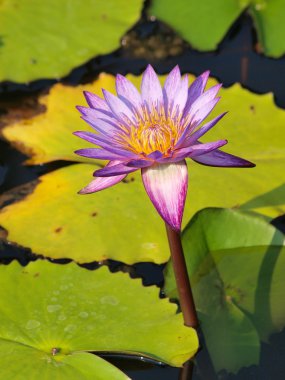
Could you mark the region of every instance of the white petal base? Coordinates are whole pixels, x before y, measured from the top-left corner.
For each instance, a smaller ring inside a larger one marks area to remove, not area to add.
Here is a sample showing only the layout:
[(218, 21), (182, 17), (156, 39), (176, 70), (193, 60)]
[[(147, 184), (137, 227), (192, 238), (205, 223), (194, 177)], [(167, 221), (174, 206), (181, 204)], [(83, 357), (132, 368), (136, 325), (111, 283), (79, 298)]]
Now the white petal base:
[(167, 223), (175, 230), (181, 230), (181, 225), (185, 203), (188, 185), (188, 175), (187, 166), (185, 160), (183, 160), (176, 163), (154, 165), (148, 168), (142, 168), (142, 178), (147, 193), (158, 212), (165, 221)]

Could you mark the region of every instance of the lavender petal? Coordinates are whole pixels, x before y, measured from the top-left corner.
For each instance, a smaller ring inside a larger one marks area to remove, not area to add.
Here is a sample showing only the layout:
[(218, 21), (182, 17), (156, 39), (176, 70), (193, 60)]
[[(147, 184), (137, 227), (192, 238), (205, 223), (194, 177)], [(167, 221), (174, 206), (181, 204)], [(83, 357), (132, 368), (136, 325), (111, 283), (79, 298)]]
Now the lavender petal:
[(210, 72), (211, 71), (206, 71), (194, 80), (194, 81), (189, 88), (188, 93), (188, 99), (185, 108), (185, 112), (187, 112), (190, 108), (193, 103), (201, 96), (205, 88)]
[(180, 86), (181, 78), (180, 70), (178, 65), (176, 65), (169, 74), (166, 79), (164, 84), (163, 91), (164, 100), (166, 111), (168, 110), (173, 103), (173, 102), (175, 98), (175, 94)]
[(87, 148), (85, 149), (80, 149), (75, 151), (74, 153), (81, 156), (94, 159), (116, 160), (121, 160), (119, 161), (125, 160), (128, 158), (129, 152), (123, 152), (119, 151), (118, 154), (116, 150), (112, 148), (112, 152), (108, 151), (104, 149), (92, 148)]
[[(113, 113), (118, 119), (118, 120), (122, 121), (127, 124), (129, 119), (130, 120), (134, 120), (134, 115), (132, 111), (130, 109), (124, 102), (114, 95), (106, 90), (102, 90), (106, 101)], [(127, 120), (126, 121), (127, 116)]]
[(151, 65), (148, 65), (147, 68), (143, 74), (141, 85), (141, 91), (143, 102), (147, 104), (150, 110), (154, 105), (159, 105), (163, 104), (163, 95), (161, 86), (158, 78), (154, 70)]
[[(126, 176), (126, 174), (116, 176), (108, 177), (98, 177), (92, 181), (85, 187), (79, 191), (79, 194), (87, 194), (97, 192), (112, 186), (118, 183), (123, 180)], [(110, 161), (106, 166), (106, 167), (110, 167), (116, 165), (120, 163), (120, 161)]]
[(87, 91), (83, 91), (83, 93), (86, 99), (88, 105), (92, 108), (97, 108), (109, 111), (109, 108), (105, 100), (95, 94), (92, 93)]
[(182, 113), (185, 107), (187, 101), (188, 93), (188, 77), (186, 74), (182, 79), (180, 84), (174, 96), (173, 103), (172, 101), (171, 108), (171, 114), (174, 118), (176, 114), (178, 114), (178, 115)]
[(93, 175), (96, 177), (105, 177), (116, 176), (124, 174), (127, 174), (135, 171), (139, 169), (136, 167), (132, 168), (132, 167), (125, 166), (128, 164), (126, 163), (121, 163), (110, 167), (106, 166), (102, 169), (95, 171)]
[(183, 147), (187, 145), (187, 146), (192, 144), (196, 141), (207, 132), (217, 124), (227, 113), (228, 112), (224, 112), (212, 120), (205, 124), (186, 139), (185, 144), (184, 142)]
[(123, 76), (119, 74), (116, 77), (116, 89), (118, 96), (128, 107), (132, 109), (134, 107), (136, 111), (140, 110), (142, 106), (142, 99), (140, 94), (137, 89), (128, 79)]
[[(187, 111), (188, 113), (195, 114), (198, 110), (202, 108), (207, 104), (213, 100), (216, 96), (218, 92), (222, 85), (223, 84), (217, 84), (209, 89), (196, 99), (194, 103), (192, 103)], [(186, 108), (185, 106), (185, 110), (186, 112)]]

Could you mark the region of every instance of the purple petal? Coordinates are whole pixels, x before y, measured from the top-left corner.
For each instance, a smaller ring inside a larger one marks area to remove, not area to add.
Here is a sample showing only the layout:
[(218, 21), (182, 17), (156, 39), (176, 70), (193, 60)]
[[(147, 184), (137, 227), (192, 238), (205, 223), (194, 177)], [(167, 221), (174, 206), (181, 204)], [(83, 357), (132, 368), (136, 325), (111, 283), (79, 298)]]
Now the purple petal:
[(136, 160), (132, 160), (126, 164), (129, 167), (141, 168), (145, 167), (149, 167), (149, 166), (153, 165), (153, 161), (150, 161), (142, 159), (138, 159)]
[(77, 110), (84, 116), (86, 116), (95, 120), (98, 118), (104, 119), (112, 123), (117, 123), (117, 119), (115, 118), (110, 110), (107, 111), (102, 109), (96, 109), (88, 107), (80, 106), (76, 106)]
[(198, 126), (211, 112), (220, 99), (220, 97), (213, 99), (207, 103), (200, 107), (202, 108), (197, 109), (196, 113), (194, 114), (193, 115), (191, 122), (191, 124), (194, 128)]
[(107, 103), (115, 116), (120, 120), (124, 122), (126, 121), (126, 117), (130, 120), (134, 120), (134, 115), (132, 111), (130, 109), (124, 102), (114, 95), (106, 90), (102, 90)]
[(138, 167), (133, 168), (131, 167), (126, 166), (126, 163), (121, 163), (110, 167), (106, 166), (102, 169), (100, 169), (94, 172), (94, 176), (99, 177), (105, 177), (116, 176), (124, 174), (127, 174), (135, 171), (138, 170)]
[(187, 139), (186, 144), (183, 144), (183, 146), (189, 145), (196, 141), (197, 140), (212, 128), (215, 126), (218, 121), (222, 119), (222, 117), (226, 115), (228, 113), (226, 112), (223, 113), (212, 120), (204, 125), (195, 132)]
[(88, 194), (92, 193), (97, 192), (110, 187), (118, 183), (123, 180), (126, 176), (127, 175), (117, 175), (119, 176), (105, 177), (98, 177), (92, 181), (85, 187), (79, 191), (79, 194)]
[(165, 81), (163, 89), (163, 93), (166, 106), (167, 111), (173, 102), (175, 98), (175, 94), (177, 91), (179, 87), (181, 81), (181, 77), (180, 70), (178, 65), (177, 64), (171, 72), (170, 72)]
[(162, 157), (164, 155), (159, 151), (157, 150), (147, 155), (148, 158), (152, 160), (156, 160)]
[(184, 160), (173, 164), (160, 164), (145, 168), (142, 169), (142, 178), (147, 193), (156, 209), (163, 219), (174, 229), (179, 231), (181, 229), (181, 225), (185, 203), (188, 185), (188, 175), (186, 162)]
[(87, 91), (83, 91), (85, 97), (88, 104), (91, 108), (97, 108), (109, 111), (109, 108), (104, 99), (101, 98), (95, 94), (92, 93)]
[(218, 92), (222, 85), (223, 84), (217, 84), (209, 89), (196, 99), (196, 101), (192, 104), (187, 112), (189, 112), (192, 114), (194, 114), (215, 98)]
[(218, 141), (206, 143), (203, 144), (198, 142), (197, 145), (193, 145), (185, 148), (180, 149), (175, 152), (174, 157), (176, 160), (180, 158), (181, 159), (188, 157), (192, 158), (202, 154), (204, 154), (211, 151), (223, 146), (227, 144), (227, 140), (218, 140)]
[(147, 103), (148, 104), (150, 108), (154, 105), (159, 105), (163, 103), (163, 95), (161, 86), (158, 78), (154, 70), (151, 65), (148, 65), (147, 68), (143, 74), (141, 85), (141, 92), (143, 101)]
[(129, 151), (126, 151), (116, 140), (112, 140), (112, 144), (110, 144), (111, 139), (107, 139), (97, 134), (94, 134), (90, 132), (80, 131), (76, 131), (78, 132), (73, 132), (73, 134), (91, 143), (99, 146), (110, 152), (114, 153), (131, 158), (137, 158), (137, 155)]
[(142, 99), (140, 94), (137, 89), (128, 79), (123, 76), (119, 74), (116, 77), (116, 90), (119, 98), (126, 104), (128, 104), (129, 108), (132, 108), (132, 104), (138, 112), (142, 105)]
[(116, 151), (118, 150), (112, 148), (112, 152), (110, 151), (106, 151), (105, 149), (91, 148), (87, 148), (85, 149), (80, 149), (75, 151), (74, 153), (84, 157), (96, 159), (117, 160), (123, 161), (121, 160), (123, 159), (130, 158), (133, 156), (128, 152)]
[(191, 134), (195, 129), (209, 114), (213, 109), (217, 103), (220, 99), (221, 98), (216, 98), (211, 101), (203, 106), (201, 109), (199, 109), (195, 115), (193, 115), (192, 119), (188, 126), (185, 129), (182, 134), (179, 138), (175, 146), (175, 148), (181, 148), (189, 145), (188, 141), (191, 136)]
[[(92, 181), (85, 187), (81, 190), (80, 189), (79, 194), (87, 194), (97, 192), (112, 186), (118, 183), (123, 180), (126, 176), (126, 173), (122, 175), (115, 176), (109, 177), (98, 177)], [(106, 167), (110, 167), (118, 164), (121, 161), (110, 161), (106, 166)]]
[(73, 132), (74, 135), (83, 139), (93, 144), (98, 145), (102, 142), (110, 145), (110, 141), (104, 138), (97, 134), (91, 133), (93, 132), (81, 131), (80, 131)]
[(141, 159), (143, 158), (137, 159), (132, 159), (127, 165), (127, 166), (132, 167), (142, 168), (143, 167), (148, 167), (154, 164), (155, 161), (159, 161), (163, 155), (160, 151), (154, 151), (146, 156), (146, 159)]
[(182, 79), (180, 84), (175, 94), (171, 109), (172, 109), (171, 115), (175, 115), (182, 112), (183, 112), (184, 109), (187, 101), (188, 93), (188, 77), (186, 74)]
[(219, 150), (214, 150), (214, 151), (195, 157), (192, 159), (198, 163), (209, 166), (224, 167), (253, 167), (256, 165), (255, 164), (241, 158), (224, 152)]
[(189, 110), (191, 105), (200, 97), (203, 92), (207, 82), (210, 72), (211, 71), (206, 71), (198, 77), (196, 79), (191, 85), (189, 88), (188, 93), (188, 98), (185, 110)]
[(101, 119), (94, 119), (87, 116), (81, 116), (81, 118), (85, 121), (93, 128), (97, 131), (110, 138), (115, 133), (122, 130), (120, 128)]

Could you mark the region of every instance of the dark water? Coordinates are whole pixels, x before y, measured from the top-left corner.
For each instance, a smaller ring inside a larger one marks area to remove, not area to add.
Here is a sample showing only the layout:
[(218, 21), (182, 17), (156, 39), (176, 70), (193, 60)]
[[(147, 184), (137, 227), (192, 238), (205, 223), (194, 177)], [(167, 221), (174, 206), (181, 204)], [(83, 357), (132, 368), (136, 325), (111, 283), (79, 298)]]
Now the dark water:
[[(199, 74), (207, 69), (211, 69), (211, 75), (215, 77), (227, 87), (237, 82), (257, 93), (274, 92), (276, 104), (285, 108), (285, 57), (277, 60), (267, 58), (255, 52), (256, 36), (250, 19), (245, 13), (233, 26), (215, 53), (200, 53), (192, 49), (165, 26), (157, 22), (147, 21), (144, 17), (123, 41), (123, 47), (114, 53), (94, 59), (81, 67), (76, 69), (67, 77), (63, 79), (64, 83), (73, 84), (84, 83), (94, 79), (101, 72), (128, 74), (127, 73), (139, 74), (144, 70), (147, 63), (152, 63), (158, 73), (163, 74), (169, 72), (174, 65), (178, 64), (183, 72), (189, 72)], [(237, 375), (230, 374), (225, 371), (215, 375), (208, 371), (209, 365), (209, 359), (206, 349), (202, 348), (197, 357), (193, 376), (194, 380), (209, 380), (213, 379), (228, 380), (285, 380), (285, 331), (273, 335), (268, 343), (262, 343), (260, 365), (241, 369)], [(68, 164), (64, 162), (54, 163), (42, 166), (28, 167), (22, 166), (25, 157), (3, 141), (0, 141), (1, 160), (0, 165), (0, 191), (3, 192), (36, 179), (42, 174)], [(186, 379), (185, 373), (182, 375), (179, 369), (156, 364), (137, 358), (114, 355), (103, 355), (109, 360), (124, 371), (134, 380), (167, 380)], [(0, 84), (0, 115), (5, 113), (7, 104), (24, 104), (27, 97), (33, 98), (43, 91), (47, 90), (56, 81), (50, 80), (40, 80), (27, 85), (19, 85), (11, 83)], [(163, 285), (163, 266), (151, 264), (138, 264), (131, 268), (115, 262), (110, 262), (112, 270), (128, 270), (132, 276), (142, 277), (145, 285)], [(28, 251), (3, 242), (0, 246), (2, 261), (5, 265), (13, 259), (17, 259), (24, 265), (37, 258)], [(273, 222), (280, 229), (285, 230), (285, 220), (283, 216)], [(90, 269), (96, 269), (97, 263), (87, 265)], [(11, 202), (8, 196), (4, 204)], [(64, 265), (66, 260), (58, 261)]]

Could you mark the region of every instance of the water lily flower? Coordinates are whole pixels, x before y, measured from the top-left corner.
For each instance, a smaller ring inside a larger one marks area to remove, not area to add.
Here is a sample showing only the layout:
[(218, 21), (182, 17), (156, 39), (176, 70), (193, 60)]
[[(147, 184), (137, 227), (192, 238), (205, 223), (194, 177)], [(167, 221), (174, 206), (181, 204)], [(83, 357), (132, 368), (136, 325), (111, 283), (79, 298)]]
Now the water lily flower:
[(84, 92), (89, 107), (77, 106), (85, 121), (95, 129), (96, 133), (80, 131), (73, 133), (99, 147), (76, 150), (77, 154), (89, 158), (110, 160), (105, 167), (94, 172), (95, 179), (87, 186), (80, 191), (81, 195), (102, 190), (118, 183), (124, 179), (128, 173), (141, 170), (142, 179), (147, 193), (156, 209), (163, 219), (175, 230), (180, 230), (188, 184), (188, 173), (185, 159), (190, 158), (198, 163), (211, 166), (228, 167), (254, 167), (252, 163), (236, 156), (224, 152), (218, 149), (226, 144), (228, 140), (220, 140), (212, 142), (203, 143), (198, 140), (217, 123), (226, 114), (223, 113), (200, 127), (201, 124), (214, 108), (220, 98), (216, 96), (221, 86), (219, 83), (204, 92), (206, 84), (209, 75), (209, 71), (202, 73), (188, 88), (188, 78), (186, 74), (183, 78), (177, 65), (167, 77), (162, 88), (154, 69), (149, 65), (143, 74), (140, 93), (132, 83), (122, 75), (116, 75), (116, 86), (117, 96), (103, 89), (104, 99), (89, 92)]

